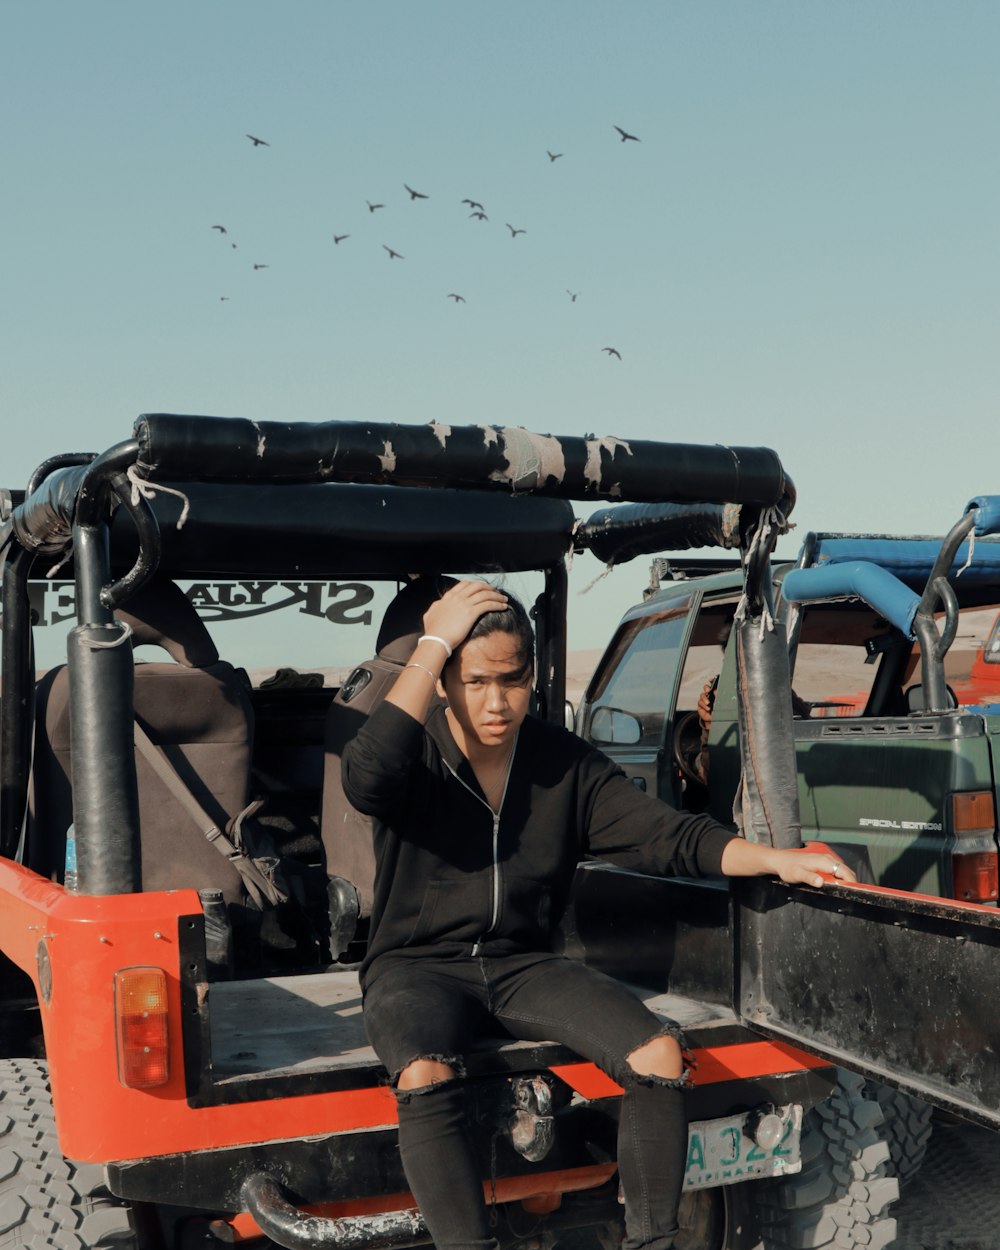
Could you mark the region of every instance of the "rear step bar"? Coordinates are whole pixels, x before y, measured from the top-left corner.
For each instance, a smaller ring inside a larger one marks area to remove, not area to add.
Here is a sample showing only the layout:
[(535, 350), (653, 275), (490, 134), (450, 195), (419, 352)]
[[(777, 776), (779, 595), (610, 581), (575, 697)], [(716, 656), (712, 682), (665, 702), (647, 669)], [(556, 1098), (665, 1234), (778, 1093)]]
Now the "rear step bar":
[(242, 1194), (244, 1203), (263, 1233), (286, 1250), (390, 1250), (394, 1247), (429, 1244), (430, 1235), (421, 1215), (416, 1209), (369, 1215), (330, 1218), (313, 1215), (294, 1206), (274, 1178), (263, 1172), (251, 1175), (244, 1184)]
[[(295, 1206), (277, 1180), (264, 1171), (250, 1176), (244, 1184), (241, 1196), (247, 1209), (261, 1231), (278, 1245), (290, 1250), (394, 1250), (431, 1243), (430, 1234), (419, 1212), (414, 1208), (382, 1213), (331, 1218), (312, 1214)], [(564, 1196), (570, 1200), (544, 1210), (545, 1232), (564, 1232), (586, 1228), (612, 1230), (617, 1240), (622, 1236), (622, 1208), (617, 1200), (618, 1182), (614, 1177), (610, 1182)], [(495, 1234), (504, 1247), (522, 1243), (523, 1234), (508, 1219), (507, 1212), (519, 1212), (522, 1224), (525, 1212), (519, 1200), (496, 1207), (499, 1222)], [(536, 1208), (536, 1216), (542, 1213), (542, 1208)]]

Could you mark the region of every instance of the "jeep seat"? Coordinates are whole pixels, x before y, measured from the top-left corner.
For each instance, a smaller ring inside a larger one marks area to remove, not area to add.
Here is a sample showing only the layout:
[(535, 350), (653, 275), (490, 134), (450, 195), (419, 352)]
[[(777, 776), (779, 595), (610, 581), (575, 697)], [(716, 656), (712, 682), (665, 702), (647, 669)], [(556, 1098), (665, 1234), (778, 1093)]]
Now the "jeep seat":
[[(221, 828), (247, 805), (253, 737), (253, 716), (245, 681), (230, 664), (221, 660), (209, 633), (182, 590), (168, 579), (152, 579), (115, 615), (132, 629), (133, 648), (151, 644), (165, 650), (172, 661), (136, 662), (134, 677), (135, 716), (151, 740), (160, 746), (178, 775)], [(137, 751), (136, 764), (139, 805), (141, 881), (144, 890), (217, 888), (231, 904), (242, 900), (240, 873), (204, 837), (180, 802)], [(68, 671), (62, 666), (45, 673), (37, 688), (35, 757), (33, 765), (26, 862), (35, 870), (61, 882), (65, 863), (65, 834), (72, 820), (71, 759)]]
[(372, 818), (355, 810), (344, 794), (341, 770), (343, 748), (387, 694), (412, 653), (423, 630), (423, 613), (455, 580), (437, 575), (415, 578), (400, 590), (385, 612), (376, 644), (376, 656), (353, 669), (342, 685), (328, 710), (325, 727), (324, 762), (321, 820), (321, 838), (326, 861), (331, 928), (331, 953), (336, 960), (356, 936), (358, 921), (369, 917), (373, 900), (375, 866)]

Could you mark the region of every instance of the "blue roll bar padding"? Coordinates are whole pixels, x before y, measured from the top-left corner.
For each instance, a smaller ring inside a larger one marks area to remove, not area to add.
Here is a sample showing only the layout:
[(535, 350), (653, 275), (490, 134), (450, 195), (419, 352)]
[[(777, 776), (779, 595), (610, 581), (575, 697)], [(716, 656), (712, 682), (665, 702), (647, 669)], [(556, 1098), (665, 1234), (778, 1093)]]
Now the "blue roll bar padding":
[[(893, 573), (912, 587), (924, 589), (942, 547), (942, 538), (908, 538), (852, 536), (838, 537), (819, 535), (811, 556), (811, 563), (818, 567), (848, 563), (859, 560), (873, 562)], [(987, 540), (975, 544), (972, 564), (966, 567), (970, 545), (966, 540), (958, 548), (947, 574), (953, 579), (961, 570), (962, 585), (995, 584), (1000, 577), (1000, 542)]]
[(979, 496), (973, 498), (966, 507), (965, 512), (973, 511), (975, 515), (974, 533), (978, 537), (1000, 533), (1000, 496)]
[(921, 598), (884, 568), (867, 560), (841, 564), (828, 564), (787, 572), (782, 584), (782, 596), (786, 601), (800, 603), (836, 598), (853, 597), (861, 598), (883, 617), (909, 637), (913, 637), (912, 622)]

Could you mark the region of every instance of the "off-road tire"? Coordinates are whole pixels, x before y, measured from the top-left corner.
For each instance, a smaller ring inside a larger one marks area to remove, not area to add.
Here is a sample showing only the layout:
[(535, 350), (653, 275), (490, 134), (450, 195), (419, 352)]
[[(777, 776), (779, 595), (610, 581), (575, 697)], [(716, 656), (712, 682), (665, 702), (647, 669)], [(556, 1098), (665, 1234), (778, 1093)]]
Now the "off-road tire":
[(865, 1086), (865, 1096), (878, 1102), (883, 1114), (892, 1164), (891, 1171), (905, 1187), (918, 1172), (924, 1161), (933, 1127), (933, 1109), (930, 1104), (885, 1084), (869, 1079)]
[(47, 1066), (36, 1059), (0, 1060), (0, 1249), (56, 1247), (60, 1250), (88, 1250), (92, 1247), (113, 1247), (117, 1250), (138, 1250), (138, 1242), (129, 1207), (108, 1193), (102, 1168), (92, 1164), (73, 1164), (62, 1155), (57, 1141)]
[(893, 1173), (887, 1130), (879, 1102), (864, 1097), (864, 1078), (843, 1070), (831, 1096), (811, 1110), (804, 1119), (801, 1144), (802, 1172), (771, 1181), (753, 1182), (740, 1188), (755, 1201), (758, 1243), (762, 1250), (847, 1250), (854, 1247), (881, 1250), (896, 1238), (896, 1219), (887, 1213), (899, 1195), (899, 1184)]

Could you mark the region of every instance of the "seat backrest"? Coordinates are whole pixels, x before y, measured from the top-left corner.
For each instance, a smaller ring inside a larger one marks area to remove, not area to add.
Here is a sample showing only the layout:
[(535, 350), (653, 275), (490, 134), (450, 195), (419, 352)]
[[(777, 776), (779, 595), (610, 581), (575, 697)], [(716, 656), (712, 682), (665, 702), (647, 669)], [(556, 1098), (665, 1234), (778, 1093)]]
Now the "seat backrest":
[(359, 812), (350, 804), (344, 792), (341, 771), (343, 748), (389, 691), (411, 655), (423, 630), (423, 612), (455, 581), (449, 577), (420, 577), (406, 584), (386, 610), (376, 644), (377, 655), (354, 669), (344, 682), (330, 706), (326, 719), (321, 834), (328, 876), (331, 880), (331, 908), (335, 909), (344, 903), (343, 888), (350, 886), (352, 909), (357, 908), (353, 917), (331, 916), (335, 947), (338, 927), (342, 933), (341, 948), (352, 937), (353, 920), (369, 916), (373, 899), (375, 867), (372, 818)]
[[(155, 579), (115, 614), (132, 628), (133, 648), (151, 644), (166, 650), (174, 662), (136, 662), (134, 696), (136, 718), (153, 742), (159, 745), (182, 781), (221, 828), (247, 805), (253, 738), (253, 716), (245, 680), (219, 656), (207, 629), (180, 588), (168, 580)], [(139, 752), (136, 759), (140, 825), (141, 880), (144, 890), (220, 888), (228, 903), (242, 900), (241, 876), (207, 840), (176, 797)], [(45, 674), (37, 689), (35, 758), (33, 765), (26, 861), (38, 872), (61, 881), (65, 860), (65, 834), (72, 820), (71, 758), (68, 673), (62, 666)]]

